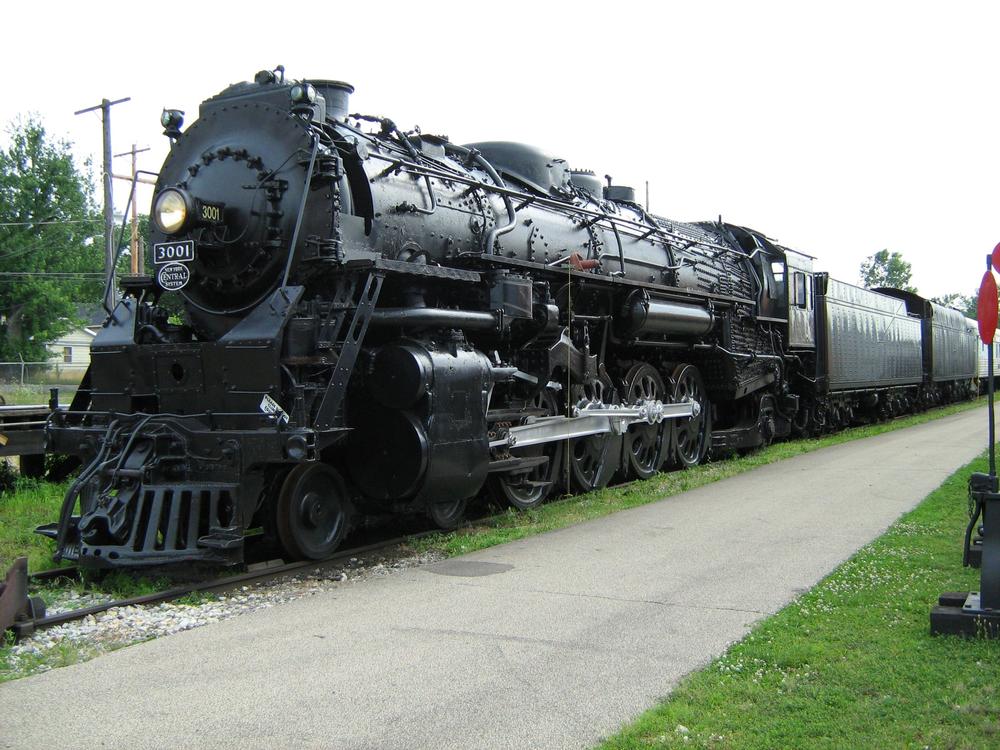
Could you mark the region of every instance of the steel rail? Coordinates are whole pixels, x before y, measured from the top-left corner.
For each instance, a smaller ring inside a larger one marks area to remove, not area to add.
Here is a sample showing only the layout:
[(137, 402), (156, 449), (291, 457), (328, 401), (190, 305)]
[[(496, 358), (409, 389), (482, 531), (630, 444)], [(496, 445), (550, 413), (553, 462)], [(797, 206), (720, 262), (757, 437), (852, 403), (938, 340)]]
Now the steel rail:
[[(388, 539), (361, 546), (339, 551), (329, 558), (272, 565), (270, 560), (254, 564), (258, 569), (243, 573), (175, 587), (150, 594), (117, 600), (34, 619), (16, 621), (10, 628), (16, 640), (29, 636), (35, 631), (49, 628), (75, 621), (119, 607), (147, 605), (172, 601), (193, 593), (221, 593), (252, 583), (262, 583), (302, 571), (328, 567), (350, 558), (403, 544), (409, 541), (440, 533), (439, 528)], [(56, 578), (72, 568), (47, 570), (33, 575), (36, 579), (43, 575), (45, 579)]]

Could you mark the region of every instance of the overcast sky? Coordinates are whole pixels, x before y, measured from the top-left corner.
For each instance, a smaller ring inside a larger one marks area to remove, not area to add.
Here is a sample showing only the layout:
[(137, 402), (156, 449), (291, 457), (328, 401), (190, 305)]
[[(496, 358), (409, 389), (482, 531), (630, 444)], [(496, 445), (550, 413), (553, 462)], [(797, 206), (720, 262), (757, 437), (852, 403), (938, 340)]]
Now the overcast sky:
[[(392, 117), (403, 127), (448, 135), (455, 142), (501, 139), (527, 142), (642, 191), (648, 179), (652, 212), (677, 220), (723, 219), (749, 226), (818, 258), (818, 268), (855, 283), (861, 260), (883, 247), (900, 253), (913, 264), (913, 283), (927, 296), (975, 290), (987, 255), (1000, 239), (1000, 100), (998, 88), (1000, 3), (792, 2), (489, 2), (268, 3), (245, 1), (230, 3), (24, 3), (5, 7), (0, 122), (33, 111), (52, 133), (72, 140), (76, 153), (100, 160), (100, 116), (71, 114), (106, 98), (132, 97), (112, 110), (114, 153), (150, 145), (139, 166), (155, 172), (167, 152), (158, 119), (163, 106), (185, 109), (190, 124), (200, 101), (233, 82), (251, 79), (257, 70), (283, 64), (292, 78), (339, 78), (356, 86), (350, 109)], [(128, 184), (116, 182), (116, 207), (125, 206)], [(116, 171), (129, 171), (126, 158), (117, 160)], [(148, 212), (148, 192), (139, 207)]]

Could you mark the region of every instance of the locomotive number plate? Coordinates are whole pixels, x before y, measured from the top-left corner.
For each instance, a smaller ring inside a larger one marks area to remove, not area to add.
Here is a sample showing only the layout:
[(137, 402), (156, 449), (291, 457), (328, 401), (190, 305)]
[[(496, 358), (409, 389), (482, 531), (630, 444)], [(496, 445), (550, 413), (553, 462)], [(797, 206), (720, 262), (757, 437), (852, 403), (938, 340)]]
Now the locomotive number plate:
[(195, 243), (193, 239), (173, 242), (157, 243), (153, 245), (153, 264), (164, 264), (182, 262), (189, 262), (195, 260)]

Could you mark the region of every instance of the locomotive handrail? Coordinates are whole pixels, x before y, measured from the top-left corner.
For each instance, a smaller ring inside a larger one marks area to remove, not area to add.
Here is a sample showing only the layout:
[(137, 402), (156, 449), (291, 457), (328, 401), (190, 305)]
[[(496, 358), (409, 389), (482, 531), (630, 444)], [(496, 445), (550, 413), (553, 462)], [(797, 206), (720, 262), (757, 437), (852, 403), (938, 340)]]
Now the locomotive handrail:
[[(690, 261), (681, 263), (675, 266), (665, 266), (655, 262), (629, 256), (625, 256), (625, 260), (633, 264), (661, 270), (666, 270), (675, 271), (687, 267), (694, 267), (697, 263)], [(599, 260), (606, 258), (618, 259), (618, 254), (609, 252), (605, 252), (598, 255)]]
[[(731, 305), (736, 304), (751, 305), (755, 303), (752, 298), (706, 292), (636, 280), (630, 280), (626, 282), (618, 276), (601, 276), (600, 279), (609, 283), (627, 283), (630, 288), (641, 288), (653, 290), (659, 295), (680, 301), (703, 300), (710, 300), (717, 304)], [(513, 258), (496, 256), (490, 260), (494, 263), (515, 266), (523, 268), (530, 267), (536, 267), (542, 264)], [(573, 274), (582, 273), (570, 267), (566, 272)], [(596, 278), (588, 274), (582, 274), (591, 278)]]
[(425, 176), (424, 180), (428, 193), (431, 206), (428, 210), (414, 204), (411, 209), (414, 213), (418, 213), (424, 215), (430, 215), (434, 214), (437, 208), (437, 202), (430, 176)]
[(313, 143), (302, 195), (290, 244), (282, 281), (281, 287), (287, 286), (290, 273), (296, 254), (296, 247), (307, 200), (309, 195), (316, 159), (321, 139), (317, 136), (313, 136)]
[[(399, 135), (405, 148), (398, 151), (407, 151), (415, 161), (408, 162), (397, 153), (393, 155), (381, 153), (377, 148), (368, 152), (369, 157), (391, 162), (392, 170), (404, 168), (420, 176), (450, 180), (471, 186), (487, 188), (501, 195), (506, 195), (521, 201), (515, 211), (534, 203), (538, 203), (549, 208), (566, 208), (565, 202), (508, 188), (498, 176), (496, 186), (490, 186), (456, 170), (451, 170), (435, 161), (431, 162), (433, 167), (418, 162), (420, 155), (408, 140)], [(605, 218), (613, 228), (616, 223), (643, 233), (629, 236), (645, 239), (652, 234), (660, 235), (668, 250), (673, 253), (669, 243), (687, 243), (677, 245), (677, 249), (686, 249), (694, 244), (738, 255), (742, 258), (749, 257), (741, 249), (723, 245), (665, 229), (654, 216), (635, 203), (644, 218), (649, 220), (648, 224), (575, 205), (574, 211), (591, 217), (595, 223)], [(391, 144), (346, 123), (341, 123), (344, 127), (377, 147)], [(360, 115), (350, 115), (356, 119), (382, 123), (384, 118)], [(445, 144), (446, 148), (464, 151), (469, 150), (454, 144)], [(488, 161), (489, 171), (494, 171)]]
[[(566, 209), (566, 202), (542, 196), (533, 195), (505, 186), (491, 185), (467, 176), (400, 159), (398, 155), (381, 154), (373, 150), (368, 156), (393, 163), (395, 168), (404, 169), (418, 176), (430, 176), (488, 190), (507, 197), (535, 203), (549, 208)], [(664, 229), (661, 225), (654, 230), (664, 242), (676, 243), (681, 250), (685, 244), (689, 247), (691, 242), (701, 246), (739, 255), (742, 259), (747, 256), (743, 251), (705, 240), (694, 238)], [(622, 217), (618, 217), (574, 204), (571, 210), (595, 219), (595, 223), (604, 220), (622, 227), (644, 232), (650, 229), (648, 225)], [(641, 234), (629, 234), (630, 237), (639, 237)]]

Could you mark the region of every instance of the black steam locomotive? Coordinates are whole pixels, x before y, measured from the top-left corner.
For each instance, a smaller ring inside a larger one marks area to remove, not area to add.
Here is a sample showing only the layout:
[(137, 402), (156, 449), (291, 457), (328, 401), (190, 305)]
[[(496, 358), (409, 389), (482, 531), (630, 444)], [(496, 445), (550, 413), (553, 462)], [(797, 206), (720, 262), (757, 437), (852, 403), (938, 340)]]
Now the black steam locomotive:
[[(517, 508), (534, 508), (555, 490), (589, 491), (618, 479), (647, 478), (666, 466), (691, 467), (709, 456), (768, 443), (776, 438), (885, 416), (970, 392), (976, 376), (974, 335), (961, 317), (904, 292), (880, 294), (842, 284), (813, 271), (811, 259), (749, 229), (720, 222), (685, 224), (650, 215), (630, 190), (525, 145), (497, 141), (457, 146), (445, 138), (401, 130), (389, 119), (349, 114), (350, 85), (328, 80), (286, 81), (280, 68), (228, 88), (202, 104), (197, 121), (182, 132), (181, 113), (165, 110), (162, 124), (173, 145), (160, 173), (152, 208), (154, 276), (124, 278), (124, 294), (91, 346), (92, 363), (71, 408), (54, 416), (48, 430), (49, 450), (79, 456), (83, 468), (65, 498), (56, 535), (59, 556), (95, 566), (241, 561), (246, 530), (261, 526), (297, 558), (328, 557), (357, 519), (371, 514), (425, 512), (442, 528), (459, 524), (468, 500), (483, 491)], [(170, 298), (183, 302), (184, 317), (171, 316)]]

